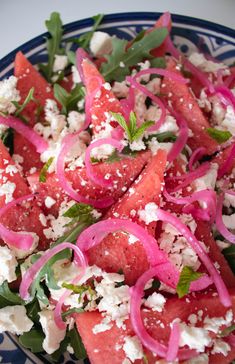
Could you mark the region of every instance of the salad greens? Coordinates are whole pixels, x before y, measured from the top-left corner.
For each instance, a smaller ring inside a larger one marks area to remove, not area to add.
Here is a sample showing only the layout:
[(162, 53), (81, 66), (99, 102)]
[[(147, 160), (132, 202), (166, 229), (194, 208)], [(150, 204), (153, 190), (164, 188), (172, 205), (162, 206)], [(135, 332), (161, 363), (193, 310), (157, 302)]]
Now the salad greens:
[(188, 294), (191, 282), (192, 282), (198, 279), (203, 276), (203, 273), (197, 272), (195, 272), (192, 268), (188, 266), (184, 266), (181, 272), (178, 284), (177, 285), (176, 291), (178, 295), (179, 298), (181, 298)]

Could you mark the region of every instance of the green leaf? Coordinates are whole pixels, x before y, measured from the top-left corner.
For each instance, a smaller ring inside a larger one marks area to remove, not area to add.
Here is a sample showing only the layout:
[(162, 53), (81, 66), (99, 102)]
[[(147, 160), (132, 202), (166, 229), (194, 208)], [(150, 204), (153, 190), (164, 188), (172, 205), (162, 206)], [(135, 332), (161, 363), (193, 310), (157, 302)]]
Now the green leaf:
[(72, 65), (76, 65), (76, 53), (73, 51), (69, 50), (66, 52), (68, 59), (68, 60)]
[(232, 333), (235, 329), (235, 325), (231, 325), (231, 326), (226, 328), (223, 330), (222, 331), (220, 334), (220, 337), (225, 337)]
[(104, 14), (98, 14), (92, 17), (94, 23), (91, 30), (83, 34), (77, 38), (70, 38), (66, 41), (69, 42), (75, 43), (77, 44), (81, 47), (87, 50), (89, 49), (89, 47), (90, 41), (94, 33), (98, 28), (102, 21), (104, 16)]
[(64, 282), (62, 285), (62, 287), (72, 291), (73, 293), (81, 295), (83, 293), (87, 291), (91, 292), (91, 287), (88, 285), (76, 285)]
[(70, 339), (68, 335), (66, 335), (62, 342), (61, 341), (60, 346), (58, 350), (51, 354), (51, 358), (53, 362), (57, 363), (59, 362), (61, 357), (67, 350), (67, 346), (69, 345), (70, 341)]
[(24, 104), (20, 104), (17, 102), (13, 101), (12, 103), (16, 106), (17, 110), (16, 109), (15, 116), (17, 117), (21, 114), (24, 109), (29, 103), (31, 101), (35, 101), (33, 94), (34, 96), (34, 87), (33, 87), (29, 90), (28, 94), (25, 99), (23, 103)]
[(45, 163), (40, 172), (39, 177), (39, 182), (44, 183), (46, 182), (46, 178), (47, 172), (52, 163), (54, 159), (54, 157), (50, 157), (46, 163)]
[(222, 252), (224, 256), (228, 262), (230, 267), (234, 274), (235, 274), (235, 245), (231, 245), (231, 246), (223, 250)]
[(232, 136), (232, 135), (229, 131), (225, 131), (219, 130), (215, 128), (207, 128), (207, 133), (215, 140), (219, 143), (221, 143), (225, 142), (231, 138)]
[(9, 150), (9, 152), (11, 156), (14, 154), (14, 130), (12, 128), (8, 128), (1, 136), (1, 139), (3, 143)]
[(82, 215), (86, 215), (91, 213), (92, 212), (94, 208), (90, 205), (83, 203), (76, 203), (70, 207), (63, 215), (65, 217), (73, 218), (78, 217)]
[(141, 125), (135, 132), (132, 136), (132, 141), (138, 140), (144, 133), (147, 129), (155, 124), (155, 122), (153, 121), (147, 121), (141, 124)]
[(74, 313), (80, 313), (84, 312), (84, 309), (82, 308), (78, 308), (74, 307), (70, 309), (69, 309), (62, 313), (62, 318), (64, 318)]
[(191, 267), (187, 266), (186, 266), (181, 270), (179, 281), (176, 288), (176, 291), (180, 299), (181, 298), (189, 293), (190, 283), (200, 278), (203, 274), (204, 273), (195, 272)]
[(102, 64), (101, 71), (106, 81), (124, 81), (125, 76), (129, 74), (129, 68), (144, 60), (142, 59), (151, 58), (150, 51), (155, 48), (161, 45), (164, 40), (168, 34), (168, 30), (165, 28), (159, 28), (147, 33), (145, 33), (144, 37), (139, 40), (135, 42), (128, 48), (127, 47), (128, 42), (117, 38), (113, 38), (112, 42), (113, 48), (111, 55), (106, 55), (107, 62)]
[(172, 142), (176, 141), (177, 138), (176, 135), (171, 132), (161, 132), (163, 133), (158, 133), (149, 135), (148, 137), (144, 139), (145, 141), (146, 142), (154, 138), (156, 138), (158, 142)]
[(53, 75), (53, 66), (56, 53), (57, 54), (64, 54), (64, 49), (61, 49), (60, 46), (62, 38), (63, 31), (62, 22), (60, 16), (60, 14), (56, 12), (53, 12), (50, 17), (50, 19), (45, 22), (47, 29), (50, 34), (50, 38), (47, 39), (48, 62), (45, 66), (45, 64), (40, 64), (39, 67), (48, 82), (51, 82), (51, 79)]
[(66, 115), (69, 111), (78, 109), (77, 108), (77, 104), (84, 96), (84, 90), (82, 84), (79, 84), (74, 87), (69, 94), (63, 87), (56, 83), (54, 86), (54, 95), (57, 100), (62, 105), (62, 109), (61, 112)]
[(0, 308), (2, 308), (8, 306), (18, 305), (22, 305), (26, 304), (24, 302), (17, 293), (12, 292), (9, 288), (8, 283), (9, 282), (5, 281), (0, 286)]
[(38, 311), (39, 313), (41, 309), (40, 308), (39, 303), (37, 299), (34, 299), (34, 300), (25, 306), (27, 311), (27, 315), (33, 322), (38, 323), (39, 323), (39, 318)]
[(33, 353), (37, 353), (45, 351), (44, 350), (42, 346), (43, 341), (45, 337), (45, 336), (42, 331), (43, 330), (32, 329), (28, 332), (22, 333), (24, 334), (19, 337), (19, 342), (24, 348), (31, 349), (29, 350)]
[(136, 118), (136, 116), (134, 112), (130, 112), (129, 126), (123, 116), (121, 114), (112, 112), (112, 115), (118, 123), (124, 130), (126, 133), (127, 137), (131, 143), (134, 141), (139, 139), (145, 131), (146, 129), (155, 124), (155, 122), (151, 121), (147, 121), (143, 123), (142, 123), (140, 127), (137, 127)]
[(150, 63), (152, 68), (164, 68), (165, 70), (166, 66), (166, 61), (164, 57), (157, 57), (152, 59), (151, 58)]
[(77, 330), (74, 328), (68, 332), (68, 335), (70, 339), (70, 343), (73, 349), (74, 349), (74, 353), (77, 359), (85, 359), (87, 356), (87, 354), (81, 338)]

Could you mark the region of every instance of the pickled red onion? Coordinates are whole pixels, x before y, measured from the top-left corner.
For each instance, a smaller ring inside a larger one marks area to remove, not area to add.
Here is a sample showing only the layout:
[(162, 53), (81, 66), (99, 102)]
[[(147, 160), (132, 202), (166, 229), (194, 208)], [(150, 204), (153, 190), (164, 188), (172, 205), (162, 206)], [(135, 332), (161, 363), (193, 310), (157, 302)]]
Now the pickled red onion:
[(171, 330), (171, 332), (169, 340), (167, 352), (166, 356), (166, 360), (170, 362), (176, 360), (179, 349), (180, 334), (180, 330), (179, 325), (177, 322), (173, 322)]
[[(137, 281), (134, 287), (130, 289), (131, 300), (130, 305), (130, 318), (133, 329), (135, 333), (139, 338), (143, 345), (148, 349), (161, 357), (166, 358), (168, 351), (167, 347), (151, 337), (144, 326), (143, 321), (141, 315), (141, 308), (142, 300), (144, 289), (148, 281), (154, 277), (159, 278), (158, 274), (156, 270), (158, 266), (151, 268), (142, 275)], [(178, 353), (179, 360), (185, 360), (193, 357), (197, 355), (195, 350), (184, 349), (180, 349)]]
[(196, 253), (205, 266), (211, 277), (217, 289), (220, 299), (221, 303), (226, 307), (230, 307), (232, 304), (230, 296), (228, 291), (220, 275), (204, 249), (200, 243), (187, 227), (185, 224), (180, 221), (180, 219), (166, 211), (159, 208), (156, 212), (157, 216), (161, 221), (169, 223), (179, 231), (181, 235), (183, 235)]
[[(227, 240), (231, 243), (235, 244), (235, 234), (233, 234), (228, 230), (223, 221), (222, 215), (223, 203), (224, 197), (224, 193), (223, 193), (218, 196), (217, 207), (216, 222), (216, 226), (221, 235)], [(227, 190), (223, 192), (230, 194), (235, 195), (235, 191), (231, 191)]]
[(186, 122), (182, 116), (180, 115), (176, 115), (176, 113), (172, 115), (176, 116), (175, 117), (177, 122), (177, 124), (179, 127), (180, 128), (178, 137), (177, 138), (168, 154), (167, 159), (170, 162), (174, 161), (177, 158), (184, 148), (187, 142), (189, 134), (189, 130)]
[(90, 57), (88, 53), (82, 48), (78, 48), (76, 52), (76, 65), (82, 82), (85, 84), (85, 79), (83, 70), (82, 65), (84, 59), (86, 59), (90, 60)]
[(130, 84), (132, 88), (133, 87), (139, 90), (144, 94), (150, 98), (153, 102), (157, 104), (161, 111), (161, 115), (155, 125), (151, 126), (148, 130), (150, 131), (154, 131), (160, 128), (163, 123), (164, 123), (166, 116), (166, 109), (162, 101), (159, 97), (156, 96), (144, 86), (137, 82), (135, 78), (133, 77), (127, 76), (126, 79)]
[(67, 154), (71, 149), (74, 144), (77, 140), (79, 132), (76, 132), (78, 133), (72, 135), (72, 134), (65, 136), (62, 143), (62, 147), (59, 154), (57, 159), (56, 170), (57, 176), (61, 185), (61, 186), (66, 193), (67, 194), (74, 200), (80, 202), (92, 205), (96, 208), (104, 208), (110, 206), (115, 201), (111, 198), (106, 198), (98, 200), (90, 199), (83, 196), (73, 189), (73, 188), (70, 183), (66, 178), (64, 168), (65, 170), (65, 158)]
[(154, 74), (158, 75), (163, 76), (172, 80), (176, 81), (180, 84), (187, 84), (189, 81), (179, 74), (177, 74), (173, 71), (167, 70), (168, 69), (156, 68), (149, 68), (140, 71), (135, 74), (133, 78), (136, 80), (143, 75), (150, 74), (150, 75)]
[(15, 130), (20, 134), (24, 136), (27, 140), (35, 146), (38, 153), (42, 153), (46, 150), (48, 149), (48, 143), (38, 134), (31, 128), (15, 117), (11, 116), (7, 116), (7, 117), (0, 116), (0, 124), (3, 124)]
[(90, 144), (86, 150), (85, 157), (86, 175), (95, 183), (103, 187), (112, 187), (113, 185), (113, 181), (106, 180), (105, 177), (101, 177), (97, 175), (94, 174), (93, 168), (91, 162), (91, 151), (95, 148), (97, 148), (103, 145), (109, 144), (115, 148), (116, 148), (120, 153), (123, 148), (124, 147), (122, 143), (112, 138), (104, 138), (96, 140)]
[(196, 149), (195, 149), (190, 157), (188, 165), (189, 169), (190, 173), (191, 172), (195, 169), (193, 169), (193, 165), (199, 160), (200, 160), (200, 158), (206, 154), (206, 148), (204, 147), (200, 147)]
[(37, 274), (46, 263), (56, 254), (63, 250), (68, 248), (74, 250), (76, 257), (76, 261), (75, 259), (76, 265), (78, 261), (79, 261), (82, 268), (85, 268), (87, 266), (87, 262), (85, 257), (82, 251), (75, 245), (71, 243), (67, 242), (64, 242), (42, 253), (44, 254), (30, 267), (29, 267), (25, 273), (22, 278), (22, 283), (21, 281), (19, 292), (22, 299), (27, 300), (30, 298), (29, 289), (31, 285)]
[[(28, 250), (32, 247), (34, 240), (33, 236), (29, 233), (16, 232), (8, 229), (2, 224), (0, 222), (0, 235), (3, 240), (9, 245), (14, 247), (18, 249), (27, 250)], [(11, 208), (25, 201), (33, 199), (35, 196), (34, 194), (30, 194), (21, 197), (12, 201), (8, 203), (0, 209), (0, 217)]]
[[(83, 252), (87, 252), (91, 248), (97, 245), (110, 233), (122, 230), (136, 236), (143, 245), (149, 262), (151, 266), (155, 266), (161, 264), (160, 269), (157, 271), (161, 281), (172, 288), (176, 288), (179, 278), (179, 272), (169, 260), (165, 252), (159, 249), (157, 242), (143, 227), (129, 220), (119, 219), (108, 219), (95, 223), (82, 232), (78, 238), (76, 245), (77, 244)], [(190, 291), (196, 291), (204, 289), (212, 283), (210, 277), (205, 275), (190, 285)]]

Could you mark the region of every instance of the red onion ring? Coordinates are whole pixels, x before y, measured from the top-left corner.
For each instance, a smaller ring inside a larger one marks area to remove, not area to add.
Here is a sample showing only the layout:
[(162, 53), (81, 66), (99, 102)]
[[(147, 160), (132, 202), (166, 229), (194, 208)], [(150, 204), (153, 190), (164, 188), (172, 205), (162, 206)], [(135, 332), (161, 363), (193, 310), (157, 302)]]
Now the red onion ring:
[(172, 326), (167, 352), (166, 356), (166, 360), (170, 362), (175, 361), (177, 357), (179, 349), (180, 335), (180, 331), (179, 324), (176, 322), (174, 322)]
[(62, 147), (57, 159), (56, 167), (56, 171), (59, 182), (64, 191), (74, 200), (80, 202), (81, 202), (92, 205), (96, 208), (104, 208), (110, 206), (115, 201), (111, 198), (106, 198), (98, 200), (97, 200), (86, 198), (73, 189), (73, 188), (70, 183), (66, 178), (64, 168), (65, 170), (65, 157), (72, 147), (77, 140), (78, 135), (81, 131), (81, 130), (75, 134), (70, 134), (66, 136), (65, 137), (62, 142)]
[(156, 213), (158, 218), (162, 221), (166, 222), (170, 224), (176, 228), (180, 233), (180, 234), (184, 236), (193, 249), (197, 254), (205, 266), (211, 277), (217, 289), (220, 299), (221, 303), (226, 307), (230, 307), (232, 304), (230, 296), (228, 291), (221, 277), (216, 269), (214, 265), (203, 248), (200, 243), (187, 227), (187, 226), (180, 221), (180, 219), (174, 216), (168, 212), (163, 210), (159, 208)]
[(193, 169), (193, 165), (198, 161), (201, 159), (200, 158), (206, 154), (206, 148), (204, 147), (200, 147), (196, 149), (195, 149), (190, 157), (188, 165), (189, 169), (190, 173), (191, 172), (195, 169)]
[(25, 300), (29, 300), (30, 299), (29, 290), (30, 287), (37, 274), (46, 263), (56, 254), (63, 250), (68, 248), (74, 250), (76, 257), (75, 261), (76, 263), (80, 262), (81, 267), (84, 268), (87, 266), (87, 262), (85, 257), (83, 253), (79, 248), (79, 247), (71, 243), (67, 242), (63, 242), (47, 251), (26, 271), (22, 278), (19, 291), (21, 298)]
[(220, 167), (218, 171), (218, 179), (222, 178), (228, 171), (232, 168), (235, 156), (235, 142), (231, 150), (229, 155), (225, 161)]
[[(27, 250), (28, 250), (32, 247), (34, 240), (33, 236), (28, 233), (26, 233), (16, 232), (8, 229), (3, 225), (0, 222), (0, 235), (3, 240), (9, 245), (14, 247), (18, 249)], [(8, 203), (0, 209), (0, 217), (10, 209), (18, 204), (20, 204), (25, 201), (33, 199), (35, 196), (34, 194), (30, 194), (21, 197), (12, 201)]]
[[(143, 323), (141, 315), (141, 308), (143, 292), (147, 282), (154, 277), (159, 277), (157, 272), (158, 266), (154, 266), (156, 267), (151, 268), (147, 271), (139, 278), (134, 287), (130, 289), (131, 298), (130, 311), (130, 318), (133, 329), (135, 333), (139, 338), (144, 346), (152, 352), (156, 354), (161, 357), (165, 358), (168, 353), (168, 348), (157, 340), (153, 339), (149, 334), (146, 329)], [(193, 357), (197, 355), (195, 350), (184, 349), (180, 349), (178, 354), (179, 360), (185, 360)]]
[(103, 138), (92, 142), (88, 147), (86, 150), (85, 156), (85, 160), (86, 172), (87, 176), (96, 184), (106, 188), (108, 187), (112, 187), (113, 185), (113, 181), (106, 180), (104, 177), (100, 177), (94, 174), (93, 167), (91, 161), (91, 151), (96, 148), (106, 144), (108, 144), (112, 146), (118, 150), (120, 152), (122, 151), (123, 147), (124, 147), (122, 143), (112, 138)]
[(2, 124), (14, 129), (15, 130), (20, 134), (24, 136), (27, 140), (35, 146), (38, 153), (42, 153), (46, 150), (48, 149), (48, 143), (39, 135), (32, 129), (25, 124), (19, 119), (15, 117), (11, 116), (6, 117), (0, 116), (0, 124)]

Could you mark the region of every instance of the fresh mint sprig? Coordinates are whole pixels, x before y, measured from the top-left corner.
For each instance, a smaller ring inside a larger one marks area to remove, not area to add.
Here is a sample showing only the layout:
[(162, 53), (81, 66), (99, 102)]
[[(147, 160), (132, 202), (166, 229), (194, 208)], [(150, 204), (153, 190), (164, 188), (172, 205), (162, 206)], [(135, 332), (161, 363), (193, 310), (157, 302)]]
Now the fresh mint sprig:
[(118, 123), (124, 130), (130, 143), (141, 138), (141, 137), (147, 129), (153, 125), (154, 125), (154, 121), (147, 121), (143, 123), (142, 123), (140, 127), (137, 127), (137, 121), (136, 114), (132, 111), (130, 114), (129, 123), (128, 125), (125, 119), (121, 114), (112, 112), (112, 115)]
[(39, 182), (44, 183), (46, 182), (47, 172), (53, 162), (54, 158), (55, 157), (50, 157), (46, 163), (44, 165), (41, 170), (39, 174)]
[(232, 136), (232, 135), (229, 131), (225, 131), (214, 128), (207, 128), (207, 133), (215, 140), (219, 143), (223, 143), (230, 139)]
[(55, 85), (54, 83), (54, 95), (56, 99), (62, 106), (61, 113), (67, 115), (69, 112), (73, 110), (77, 110), (77, 102), (84, 98), (85, 94), (82, 84), (78, 84), (69, 92), (66, 91), (63, 87), (56, 83)]
[(181, 298), (188, 294), (191, 282), (192, 282), (198, 279), (202, 276), (203, 276), (203, 273), (197, 272), (194, 271), (191, 267), (187, 266), (186, 266), (181, 270), (179, 281), (177, 285), (176, 290), (177, 293), (179, 298)]

